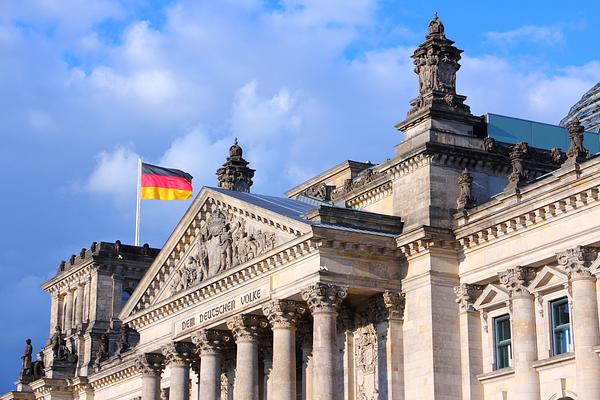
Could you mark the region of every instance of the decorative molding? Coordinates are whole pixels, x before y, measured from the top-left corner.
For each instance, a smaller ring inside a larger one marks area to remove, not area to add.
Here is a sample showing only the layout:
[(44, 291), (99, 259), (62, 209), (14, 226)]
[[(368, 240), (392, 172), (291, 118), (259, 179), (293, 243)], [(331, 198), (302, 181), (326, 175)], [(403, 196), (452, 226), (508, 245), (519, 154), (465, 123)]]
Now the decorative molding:
[(306, 307), (301, 303), (290, 300), (286, 300), (274, 299), (265, 304), (262, 309), (263, 313), (267, 318), (270, 324), (273, 329), (284, 328), (295, 328), (299, 318), (306, 312)]
[(531, 294), (528, 287), (530, 282), (535, 278), (536, 272), (534, 268), (522, 266), (515, 266), (517, 267), (510, 268), (505, 271), (497, 273), (501, 284), (507, 289), (510, 299), (517, 297), (529, 297)]
[(224, 347), (232, 343), (232, 337), (228, 332), (214, 329), (202, 329), (194, 334), (191, 339), (196, 347), (196, 351), (200, 356), (221, 354)]
[(474, 311), (473, 305), (476, 299), (481, 293), (483, 290), (482, 286), (471, 284), (463, 283), (459, 285), (454, 287), (454, 292), (457, 296), (456, 303), (458, 303), (460, 307), (461, 311), (465, 312)]
[(569, 281), (583, 279), (593, 279), (594, 277), (590, 268), (592, 264), (598, 257), (598, 249), (593, 247), (583, 246), (575, 246), (577, 247), (567, 249), (564, 251), (557, 253), (557, 262), (566, 269), (569, 279)]
[(161, 349), (161, 351), (164, 356), (165, 364), (171, 366), (189, 366), (192, 360), (194, 352), (194, 349), (191, 343), (185, 342), (170, 342)]
[(321, 282), (317, 282), (304, 289), (301, 294), (304, 301), (306, 301), (312, 314), (323, 312), (329, 312), (327, 313), (337, 312), (342, 302), (347, 297), (347, 288)]
[(265, 331), (269, 324), (265, 318), (250, 314), (245, 314), (241, 315), (237, 315), (228, 320), (227, 321), (227, 328), (231, 331), (236, 343), (258, 341), (260, 335), (264, 335)]

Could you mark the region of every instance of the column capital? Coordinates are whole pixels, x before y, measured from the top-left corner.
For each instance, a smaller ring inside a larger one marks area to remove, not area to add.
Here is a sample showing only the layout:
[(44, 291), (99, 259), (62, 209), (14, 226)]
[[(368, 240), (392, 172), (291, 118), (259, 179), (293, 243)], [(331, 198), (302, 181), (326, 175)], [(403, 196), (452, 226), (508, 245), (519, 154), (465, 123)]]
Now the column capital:
[(135, 366), (137, 370), (146, 376), (160, 376), (164, 367), (164, 358), (162, 354), (152, 353), (145, 353), (138, 356), (135, 362)]
[(189, 366), (193, 355), (193, 347), (191, 343), (185, 342), (170, 342), (161, 349), (162, 355), (163, 353), (165, 359), (165, 363), (170, 366)]
[(369, 300), (368, 311), (374, 319), (374, 321), (379, 322), (391, 320), (402, 320), (404, 315), (405, 301), (405, 297), (402, 293), (390, 291), (386, 291), (373, 296)]
[(565, 267), (568, 274), (569, 280), (588, 279), (594, 279), (593, 275), (590, 270), (591, 264), (598, 258), (598, 249), (593, 247), (583, 246), (575, 246), (577, 247), (567, 249), (564, 251), (557, 253), (556, 257), (559, 264)]
[(257, 341), (259, 336), (264, 333), (264, 331), (269, 325), (266, 318), (250, 314), (244, 314), (242, 315), (237, 315), (227, 320), (227, 327), (231, 331), (236, 343), (243, 342), (252, 342)]
[(337, 312), (342, 302), (347, 297), (347, 288), (335, 285), (318, 282), (309, 286), (309, 287), (302, 291), (302, 297), (307, 303), (311, 313), (326, 312)]
[(301, 315), (306, 312), (306, 308), (302, 303), (290, 300), (273, 299), (265, 304), (262, 309), (263, 313), (267, 318), (270, 324), (273, 329), (282, 328), (290, 328), (295, 327)]
[(473, 304), (478, 296), (482, 293), (483, 286), (471, 284), (463, 283), (459, 285), (454, 287), (454, 292), (456, 296), (456, 303), (458, 303), (461, 311), (464, 312), (469, 312), (474, 311)]
[(224, 346), (231, 343), (232, 339), (228, 332), (214, 329), (202, 329), (194, 334), (192, 337), (192, 342), (196, 345), (197, 351), (200, 356), (207, 355), (215, 355), (220, 354)]
[(517, 267), (510, 268), (505, 271), (498, 273), (500, 283), (508, 290), (510, 298), (519, 297), (529, 297), (531, 294), (528, 289), (528, 285), (534, 278), (536, 274), (535, 269), (531, 267), (521, 266), (515, 266)]

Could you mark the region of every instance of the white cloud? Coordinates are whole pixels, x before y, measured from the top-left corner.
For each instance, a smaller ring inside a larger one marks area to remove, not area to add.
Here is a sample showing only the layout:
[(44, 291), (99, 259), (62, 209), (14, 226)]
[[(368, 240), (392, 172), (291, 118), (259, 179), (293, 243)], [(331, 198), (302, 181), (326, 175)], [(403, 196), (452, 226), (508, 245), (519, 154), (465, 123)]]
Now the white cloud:
[(509, 45), (516, 42), (525, 41), (540, 44), (550, 45), (563, 43), (564, 39), (563, 29), (555, 27), (530, 25), (526, 25), (512, 30), (501, 32), (487, 32), (484, 36), (488, 39), (502, 45)]
[(105, 196), (110, 196), (119, 203), (122, 203), (135, 198), (136, 191), (137, 161), (139, 156), (128, 148), (124, 147), (117, 147), (113, 152), (101, 152), (97, 157), (97, 164), (87, 180), (85, 187), (89, 192)]

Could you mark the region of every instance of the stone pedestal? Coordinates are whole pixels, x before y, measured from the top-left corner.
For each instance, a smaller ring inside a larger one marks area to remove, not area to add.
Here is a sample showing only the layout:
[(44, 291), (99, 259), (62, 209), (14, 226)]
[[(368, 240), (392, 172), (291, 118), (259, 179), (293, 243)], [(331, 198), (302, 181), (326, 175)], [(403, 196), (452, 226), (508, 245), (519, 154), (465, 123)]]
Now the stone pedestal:
[(193, 354), (193, 349), (190, 343), (180, 342), (173, 342), (163, 348), (162, 352), (165, 358), (165, 364), (170, 368), (170, 377), (169, 400), (189, 400), (190, 394), (190, 368), (191, 358)]
[(331, 284), (317, 283), (302, 291), (302, 297), (307, 303), (313, 317), (313, 400), (339, 400), (338, 379), (336, 365), (338, 361), (337, 350), (337, 340), (336, 323), (337, 313), (342, 301), (347, 295), (346, 289)]
[(268, 325), (268, 321), (253, 315), (238, 315), (227, 321), (227, 326), (231, 330), (237, 346), (236, 355), (236, 370), (234, 392), (234, 400), (258, 400), (259, 396), (258, 373), (258, 345), (259, 337)]
[(285, 300), (274, 300), (263, 306), (263, 312), (267, 317), (272, 328), (273, 332), (273, 360), (271, 376), (272, 393), (271, 398), (281, 400), (291, 400), (296, 398), (296, 325), (298, 317), (304, 312), (304, 308), (299, 304), (293, 301)]
[(143, 354), (138, 357), (135, 364), (137, 369), (141, 374), (142, 388), (142, 400), (160, 400), (160, 388), (161, 374), (164, 367), (164, 358), (162, 355), (153, 353), (146, 353), (148, 354)]
[(595, 277), (591, 273), (589, 268), (593, 260), (597, 259), (597, 250), (579, 246), (558, 254), (559, 263), (565, 266), (569, 276), (569, 280), (571, 284), (573, 305), (572, 327), (575, 355), (577, 399), (584, 400), (598, 399), (600, 395), (600, 359), (594, 351), (594, 347), (600, 344), (599, 320)]

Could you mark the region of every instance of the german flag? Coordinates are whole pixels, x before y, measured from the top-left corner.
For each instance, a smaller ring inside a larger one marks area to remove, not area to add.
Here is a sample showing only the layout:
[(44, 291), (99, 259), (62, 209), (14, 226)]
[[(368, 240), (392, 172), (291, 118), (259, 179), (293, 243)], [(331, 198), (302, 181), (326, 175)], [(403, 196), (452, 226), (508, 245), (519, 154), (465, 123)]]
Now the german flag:
[(192, 186), (191, 182), (193, 178), (190, 174), (177, 169), (166, 168), (144, 163), (142, 163), (141, 174), (141, 199), (174, 200), (186, 200), (192, 196)]

